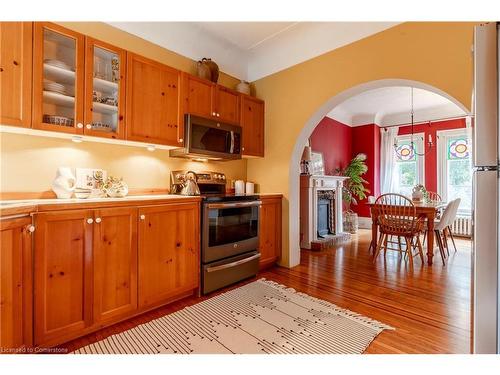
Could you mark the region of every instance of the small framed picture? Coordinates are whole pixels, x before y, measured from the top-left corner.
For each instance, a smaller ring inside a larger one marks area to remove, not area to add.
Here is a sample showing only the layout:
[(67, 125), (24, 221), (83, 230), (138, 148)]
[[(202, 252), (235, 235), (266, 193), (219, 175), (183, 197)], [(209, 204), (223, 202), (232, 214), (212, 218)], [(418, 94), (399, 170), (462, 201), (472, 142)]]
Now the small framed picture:
[(312, 152), (311, 155), (311, 171), (312, 175), (323, 175), (325, 174), (324, 165), (323, 154), (320, 152)]

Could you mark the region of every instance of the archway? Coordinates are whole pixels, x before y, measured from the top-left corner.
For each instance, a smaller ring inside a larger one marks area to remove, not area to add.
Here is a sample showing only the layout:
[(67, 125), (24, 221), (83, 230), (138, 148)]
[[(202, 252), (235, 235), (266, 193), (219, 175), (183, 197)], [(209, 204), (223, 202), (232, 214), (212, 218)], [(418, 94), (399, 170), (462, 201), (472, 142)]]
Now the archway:
[(299, 208), (300, 203), (299, 194), (300, 182), (299, 178), (300, 172), (300, 161), (303, 150), (310, 136), (317, 125), (323, 118), (329, 112), (347, 99), (355, 96), (365, 91), (374, 89), (394, 86), (413, 87), (427, 90), (442, 96), (449, 100), (463, 110), (465, 114), (469, 114), (468, 109), (459, 101), (445, 92), (435, 87), (422, 82), (402, 79), (382, 79), (363, 83), (343, 91), (331, 98), (326, 102), (311, 116), (302, 129), (295, 143), (289, 163), (289, 213), (288, 217), (289, 223), (289, 243), (288, 266), (292, 267), (300, 263), (300, 251)]

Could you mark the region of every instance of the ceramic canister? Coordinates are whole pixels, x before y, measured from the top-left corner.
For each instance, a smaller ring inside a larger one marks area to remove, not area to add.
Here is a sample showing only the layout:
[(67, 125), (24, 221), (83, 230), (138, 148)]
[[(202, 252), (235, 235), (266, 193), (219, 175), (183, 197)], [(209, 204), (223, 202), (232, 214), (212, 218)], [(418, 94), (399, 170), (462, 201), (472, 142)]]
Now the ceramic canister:
[(235, 194), (245, 194), (245, 181), (241, 180), (236, 180), (235, 183)]
[(254, 193), (254, 183), (250, 182), (246, 182), (245, 193), (248, 195), (253, 195)]

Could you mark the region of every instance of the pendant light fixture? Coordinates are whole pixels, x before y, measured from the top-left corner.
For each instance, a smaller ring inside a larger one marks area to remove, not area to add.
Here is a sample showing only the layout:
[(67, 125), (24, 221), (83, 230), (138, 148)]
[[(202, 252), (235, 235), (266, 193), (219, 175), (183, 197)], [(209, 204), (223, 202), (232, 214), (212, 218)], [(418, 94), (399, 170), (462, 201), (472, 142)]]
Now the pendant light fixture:
[[(427, 148), (424, 148), (421, 153), (417, 149), (416, 145), (414, 141), (414, 87), (410, 87), (411, 91), (410, 93), (411, 99), (411, 108), (410, 112), (411, 124), (411, 132), (410, 143), (409, 147), (411, 152), (409, 152), (419, 156), (424, 156), (431, 150), (433, 146), (433, 141), (432, 136), (433, 135), (429, 134), (427, 144)], [(394, 150), (398, 158), (403, 159), (403, 157), (407, 157), (410, 155), (405, 155), (401, 156), (398, 151), (397, 138), (394, 141)], [(429, 124), (430, 126), (430, 121)]]

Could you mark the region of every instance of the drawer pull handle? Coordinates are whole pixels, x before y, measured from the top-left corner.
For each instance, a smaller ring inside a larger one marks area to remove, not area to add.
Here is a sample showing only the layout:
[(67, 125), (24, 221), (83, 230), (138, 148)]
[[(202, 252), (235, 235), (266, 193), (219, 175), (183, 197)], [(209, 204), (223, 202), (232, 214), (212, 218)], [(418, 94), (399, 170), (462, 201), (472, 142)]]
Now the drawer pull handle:
[(141, 214), (140, 217), (141, 220), (145, 220), (145, 215), (143, 214)]
[(93, 219), (92, 218), (88, 218), (87, 221), (88, 224), (92, 224), (93, 223)]
[(254, 255), (253, 256), (236, 261), (231, 263), (225, 264), (218, 266), (210, 267), (205, 270), (208, 272), (214, 272), (232, 267), (246, 263), (259, 258), (261, 257), (261, 253), (258, 253)]
[(100, 217), (97, 217), (95, 220), (96, 223), (100, 223), (102, 221)]

